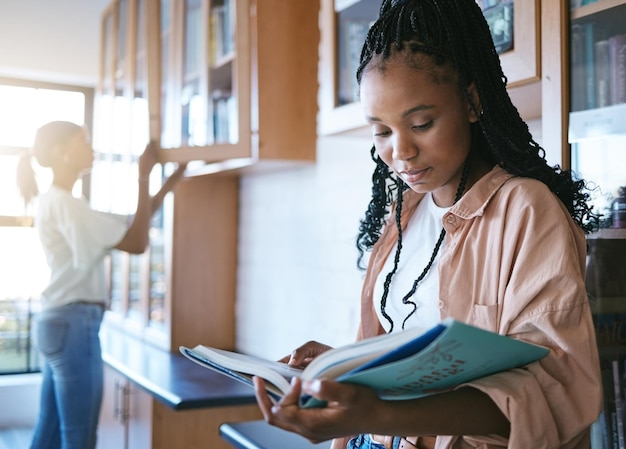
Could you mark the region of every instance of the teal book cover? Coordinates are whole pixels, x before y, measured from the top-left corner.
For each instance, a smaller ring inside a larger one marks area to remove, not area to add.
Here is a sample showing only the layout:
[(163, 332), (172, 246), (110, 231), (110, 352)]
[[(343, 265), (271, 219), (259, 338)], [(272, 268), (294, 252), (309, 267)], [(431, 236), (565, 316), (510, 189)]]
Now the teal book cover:
[(419, 338), (413, 340), (383, 356), (338, 377), (337, 381), (366, 385), (376, 389), (382, 399), (404, 399), (415, 398), (445, 391), (463, 383), (492, 374), (526, 365), (542, 358), (548, 354), (549, 349), (491, 332), (453, 320), (448, 319)]

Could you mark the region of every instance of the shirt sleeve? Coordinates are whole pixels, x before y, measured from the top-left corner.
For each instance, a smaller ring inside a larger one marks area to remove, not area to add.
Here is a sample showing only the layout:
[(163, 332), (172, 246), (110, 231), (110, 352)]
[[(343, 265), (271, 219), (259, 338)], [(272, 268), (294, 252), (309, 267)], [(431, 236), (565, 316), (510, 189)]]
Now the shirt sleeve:
[[(515, 211), (515, 226), (509, 227), (511, 234), (505, 231), (503, 239), (510, 249), (510, 257), (502, 257), (500, 269), (508, 273), (506, 289), (500, 305), (502, 313), (497, 326), (497, 332), (547, 347), (551, 350), (547, 357), (528, 366), (479, 379), (469, 384), (489, 395), (512, 424), (508, 445), (508, 449), (519, 449), (533, 447), (558, 448), (578, 448), (588, 434), (589, 426), (598, 416), (601, 406), (601, 386), (595, 333), (584, 282), (584, 255), (585, 239), (581, 231), (566, 216), (567, 212), (553, 195), (545, 195), (541, 198), (525, 193), (523, 204), (512, 200), (509, 207)], [(474, 308), (474, 317), (480, 325), (480, 310)], [(489, 321), (490, 310), (483, 310), (485, 322)]]
[(63, 224), (60, 230), (71, 250), (74, 268), (79, 269), (90, 269), (96, 261), (100, 259), (123, 238), (128, 228), (128, 217), (94, 210), (90, 208), (89, 204), (83, 199), (72, 198), (72, 200), (60, 205), (58, 212), (61, 216), (59, 222)]

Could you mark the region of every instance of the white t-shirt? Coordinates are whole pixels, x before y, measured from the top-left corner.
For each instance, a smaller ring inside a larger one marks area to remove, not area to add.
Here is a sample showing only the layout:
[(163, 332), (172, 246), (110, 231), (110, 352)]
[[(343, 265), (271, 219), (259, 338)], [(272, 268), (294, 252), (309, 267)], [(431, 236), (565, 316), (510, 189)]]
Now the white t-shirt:
[[(411, 303), (403, 304), (402, 300), (411, 290), (414, 282), (419, 277), (431, 258), (435, 245), (441, 233), (443, 216), (451, 207), (438, 207), (432, 198), (432, 194), (427, 193), (418, 205), (402, 234), (402, 249), (397, 271), (392, 278), (386, 303), (385, 312), (392, 318), (394, 325), (393, 332), (402, 330), (402, 323), (413, 309)], [(438, 260), (445, 243), (445, 238), (429, 271), (418, 285), (416, 292), (408, 299), (417, 305), (416, 311), (406, 322), (405, 329), (416, 327), (429, 328), (437, 324), (441, 321), (438, 304), (439, 298)], [(380, 304), (384, 289), (384, 283), (387, 276), (393, 269), (396, 249), (395, 245), (385, 263), (375, 285), (374, 294), (378, 317), (385, 331), (389, 332), (391, 325), (382, 314)]]
[(124, 236), (128, 228), (128, 217), (92, 210), (85, 199), (72, 197), (71, 193), (56, 186), (52, 185), (47, 193), (40, 196), (35, 222), (50, 270), (50, 282), (42, 294), (42, 309), (56, 307), (76, 301), (102, 302), (106, 300), (107, 292), (105, 277), (104, 259), (109, 250), (115, 246)]

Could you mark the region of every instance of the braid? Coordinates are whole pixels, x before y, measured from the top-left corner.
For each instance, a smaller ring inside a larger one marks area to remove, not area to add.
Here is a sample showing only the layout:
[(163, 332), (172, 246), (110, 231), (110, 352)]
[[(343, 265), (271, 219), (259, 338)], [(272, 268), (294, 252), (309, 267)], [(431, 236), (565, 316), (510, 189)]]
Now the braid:
[(404, 183), (396, 177), (388, 167), (376, 154), (374, 146), (370, 151), (371, 156), (376, 165), (372, 178), (372, 195), (364, 219), (360, 221), (359, 231), (357, 239), (357, 249), (359, 253), (357, 264), (358, 268), (365, 269), (362, 263), (365, 250), (371, 249), (378, 239), (393, 199), (393, 191), (406, 189), (406, 185), (402, 186)]
[(397, 244), (394, 259), (394, 264), (392, 270), (387, 275), (384, 282), (384, 291), (381, 300), (381, 313), (390, 324), (390, 328), (389, 332), (392, 332), (393, 328), (393, 321), (390, 316), (386, 312), (386, 306), (391, 280), (397, 271), (399, 263), (402, 246), (403, 235), (402, 233), (401, 220), (403, 199), (403, 195), (399, 193), (396, 208), (395, 221), (398, 234)]
[[(384, 68), (384, 63), (394, 51), (406, 50), (412, 54), (428, 55), (436, 66), (450, 65), (457, 74), (459, 84), (479, 119), (472, 127), (473, 150), (480, 151), (487, 161), (499, 165), (513, 175), (532, 178), (541, 181), (563, 202), (574, 221), (588, 234), (599, 227), (599, 217), (592, 209), (588, 187), (584, 180), (574, 179), (573, 173), (558, 166), (549, 166), (545, 158), (545, 150), (533, 139), (528, 127), (513, 104), (506, 90), (506, 80), (486, 21), (479, 6), (472, 0), (383, 0), (378, 19), (371, 27), (364, 43), (356, 76), (360, 84), (364, 71)], [(372, 200), (360, 227), (357, 242), (360, 264), (364, 251), (370, 250), (379, 237), (383, 219), (376, 214), (387, 212), (392, 199), (380, 196), (374, 199), (374, 192), (380, 193), (374, 185)], [(372, 179), (379, 186), (388, 183), (392, 178), (392, 172), (379, 168), (380, 160), (374, 159), (378, 163)], [(473, 82), (481, 105), (476, 105), (468, 90)]]

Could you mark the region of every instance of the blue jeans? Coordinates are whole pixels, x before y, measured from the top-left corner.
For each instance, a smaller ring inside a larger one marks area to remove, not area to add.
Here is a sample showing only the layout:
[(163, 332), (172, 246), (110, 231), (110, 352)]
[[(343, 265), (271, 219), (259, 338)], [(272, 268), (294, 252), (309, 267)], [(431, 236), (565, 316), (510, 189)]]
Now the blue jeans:
[(39, 416), (30, 449), (95, 449), (97, 426), (103, 391), (103, 366), (99, 336), (99, 330), (103, 315), (103, 308), (98, 305), (79, 303), (73, 303), (44, 311), (39, 314), (37, 322), (37, 341), (38, 347), (43, 356), (42, 372), (43, 376)]
[[(350, 439), (346, 446), (346, 449), (385, 449), (385, 446), (381, 444), (372, 441), (369, 434), (361, 434), (351, 439)], [(392, 449), (398, 449), (400, 442), (400, 438), (394, 437), (392, 445)]]

